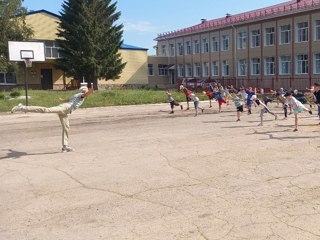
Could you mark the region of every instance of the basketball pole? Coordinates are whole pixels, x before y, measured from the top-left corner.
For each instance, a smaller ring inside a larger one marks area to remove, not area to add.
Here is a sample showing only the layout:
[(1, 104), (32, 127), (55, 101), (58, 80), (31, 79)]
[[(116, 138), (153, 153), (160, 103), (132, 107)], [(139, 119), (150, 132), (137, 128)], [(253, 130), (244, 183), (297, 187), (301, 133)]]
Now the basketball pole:
[(27, 76), (27, 66), (25, 63), (25, 88), (26, 102), (26, 106), (28, 106), (28, 91)]

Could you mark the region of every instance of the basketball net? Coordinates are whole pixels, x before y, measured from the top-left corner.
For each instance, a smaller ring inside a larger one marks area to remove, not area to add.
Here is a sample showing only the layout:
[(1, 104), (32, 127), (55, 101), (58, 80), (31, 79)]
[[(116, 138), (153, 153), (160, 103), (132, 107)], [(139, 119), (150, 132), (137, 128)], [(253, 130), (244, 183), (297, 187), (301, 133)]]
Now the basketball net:
[(32, 66), (32, 60), (30, 59), (24, 59), (24, 60), (26, 67), (27, 68), (31, 68)]

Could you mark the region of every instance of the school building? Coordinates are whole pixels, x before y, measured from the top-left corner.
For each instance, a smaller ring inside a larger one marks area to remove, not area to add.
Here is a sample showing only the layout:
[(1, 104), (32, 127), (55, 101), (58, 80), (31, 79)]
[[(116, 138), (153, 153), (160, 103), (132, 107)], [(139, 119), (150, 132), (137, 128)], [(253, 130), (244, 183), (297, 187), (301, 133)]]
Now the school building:
[[(27, 81), (30, 88), (39, 89), (71, 89), (79, 87), (82, 79), (75, 79), (66, 77), (62, 71), (54, 67), (55, 60), (59, 58), (59, 47), (55, 40), (57, 38), (60, 16), (45, 10), (44, 10), (30, 12), (26, 17), (26, 23), (33, 29), (34, 33), (32, 41), (37, 41), (44, 42), (45, 48), (45, 62), (34, 62), (31, 68), (27, 68)], [(98, 83), (100, 88), (104, 88), (115, 85), (120, 86), (144, 86), (148, 85), (147, 65), (147, 49), (129, 45), (123, 44), (119, 51), (124, 62), (127, 63), (119, 79), (115, 81), (101, 79)], [(24, 64), (23, 62), (20, 66), (20, 70), (17, 74), (0, 72), (0, 89), (14, 88), (24, 86), (25, 77)]]
[(287, 89), (291, 88), (304, 89), (320, 79), (320, 0), (293, 0), (265, 8), (234, 15), (228, 14), (222, 18), (211, 20), (202, 19), (199, 24), (174, 31), (157, 35), (156, 57), (149, 57), (148, 62), (149, 84), (169, 87), (176, 86), (182, 82), (192, 87), (203, 86), (206, 82), (218, 81), (225, 85), (261, 87), (276, 89), (282, 87)]

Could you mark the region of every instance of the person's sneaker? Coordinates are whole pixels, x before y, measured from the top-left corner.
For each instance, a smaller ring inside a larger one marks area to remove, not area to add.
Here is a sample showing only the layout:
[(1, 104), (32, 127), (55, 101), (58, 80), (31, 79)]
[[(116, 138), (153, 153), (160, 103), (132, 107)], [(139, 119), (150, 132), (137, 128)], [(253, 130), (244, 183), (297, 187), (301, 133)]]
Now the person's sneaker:
[(294, 132), (298, 131), (299, 130), (295, 128), (293, 131)]
[(310, 115), (312, 115), (312, 111), (310, 110), (308, 111)]
[(180, 105), (181, 110), (183, 110), (183, 105)]
[(173, 111), (172, 111), (168, 114), (173, 114), (175, 112)]
[(185, 108), (187, 109), (185, 111), (191, 110), (189, 108)]
[(241, 120), (239, 119), (236, 120), (237, 122)]
[(19, 103), (18, 105), (12, 108), (11, 113), (18, 112), (19, 111), (23, 111), (23, 110), (25, 106), (23, 104)]
[(201, 109), (202, 113), (204, 112), (204, 109)]
[(72, 148), (68, 146), (64, 146), (63, 145), (62, 150), (63, 153), (68, 152), (72, 152), (76, 151)]
[(263, 126), (263, 124), (261, 123), (259, 124), (257, 125), (259, 126)]

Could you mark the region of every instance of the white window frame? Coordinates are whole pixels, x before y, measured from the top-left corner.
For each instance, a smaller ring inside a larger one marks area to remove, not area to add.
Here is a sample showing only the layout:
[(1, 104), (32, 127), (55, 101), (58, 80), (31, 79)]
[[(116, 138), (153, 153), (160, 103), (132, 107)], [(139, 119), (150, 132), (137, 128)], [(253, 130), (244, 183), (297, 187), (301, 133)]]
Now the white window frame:
[(230, 42), (229, 44), (230, 39), (229, 41), (229, 36), (227, 35), (223, 35), (222, 38), (221, 51), (227, 51), (229, 50)]
[(178, 56), (183, 56), (183, 50), (184, 48), (182, 43), (178, 43)]
[(307, 22), (300, 22), (302, 23), (297, 23), (296, 40), (296, 42), (299, 43), (304, 42), (308, 42), (309, 40), (309, 23)]
[(275, 75), (275, 57), (265, 57), (264, 62), (264, 74), (267, 75)]
[(183, 64), (178, 64), (178, 70), (177, 68), (178, 73), (178, 77), (184, 77), (184, 69)]
[(319, 41), (320, 39), (320, 20), (315, 20), (314, 25), (314, 39), (315, 41)]
[(238, 33), (237, 49), (246, 49), (247, 41), (247, 32), (242, 32)]
[(285, 25), (280, 26), (280, 31), (279, 29), (280, 33), (279, 42), (280, 45), (289, 44), (291, 43), (291, 25), (289, 24)]
[(209, 63), (207, 62), (203, 62), (202, 67), (202, 76), (205, 77), (209, 77), (210, 73), (209, 75)]
[(279, 75), (290, 75), (291, 73), (291, 68), (292, 60), (291, 56), (287, 55), (284, 55), (279, 57)]
[(162, 64), (158, 64), (158, 75), (161, 76), (168, 76), (168, 65)]
[(219, 76), (219, 62), (217, 61), (212, 61), (211, 65), (212, 75), (213, 76)]
[[(0, 78), (3, 79), (3, 82), (0, 82), (0, 85), (16, 85), (17, 83), (16, 75), (14, 73), (2, 72), (1, 70), (0, 74), (1, 76)], [(12, 77), (13, 80), (14, 78), (14, 82), (8, 82), (8, 75), (10, 75), (10, 79)]]
[(194, 65), (194, 77), (200, 77), (200, 66), (199, 62), (195, 62)]
[(175, 55), (175, 48), (174, 44), (170, 44), (169, 47), (169, 55), (170, 57), (174, 57)]
[(230, 66), (228, 61), (227, 60), (223, 60), (222, 63), (222, 76), (230, 76)]
[(186, 63), (185, 66), (185, 77), (192, 77), (192, 67), (190, 63)]
[(166, 45), (162, 45), (161, 49), (162, 49), (161, 55), (164, 57), (166, 57), (167, 53), (166, 52)]
[(198, 40), (194, 40), (193, 44), (194, 44), (193, 50), (194, 50), (193, 54), (196, 55), (196, 54), (200, 54), (200, 44)]
[(56, 41), (47, 40), (46, 42), (45, 40), (45, 58), (48, 59), (56, 59), (61, 58), (59, 50), (61, 49)]
[(251, 48), (256, 48), (261, 47), (261, 34), (260, 29), (256, 29), (258, 30), (252, 30), (251, 33)]
[(247, 76), (247, 60), (245, 59), (239, 59), (238, 62), (238, 76)]
[(212, 40), (211, 52), (219, 52), (219, 44), (218, 37), (212, 37), (211, 42)]
[(261, 62), (260, 58), (252, 58), (251, 61), (251, 75), (260, 75), (261, 73)]
[(189, 41), (187, 41), (185, 45), (186, 51), (185, 49), (186, 55), (191, 55), (192, 51), (191, 42)]
[(320, 53), (315, 53), (313, 59), (313, 73), (316, 74), (320, 74)]
[(265, 28), (265, 34), (264, 38), (265, 46), (274, 46), (275, 44), (275, 28), (273, 27), (267, 27), (269, 28)]
[(202, 53), (205, 53), (203, 54), (208, 53), (209, 53), (209, 43), (207, 38), (203, 38), (205, 39), (202, 39)]
[(299, 54), (297, 55), (296, 56), (296, 74), (302, 75), (310, 73), (309, 72), (309, 62), (308, 55), (306, 54)]
[(153, 64), (148, 64), (148, 75), (150, 76), (154, 76), (154, 73)]

